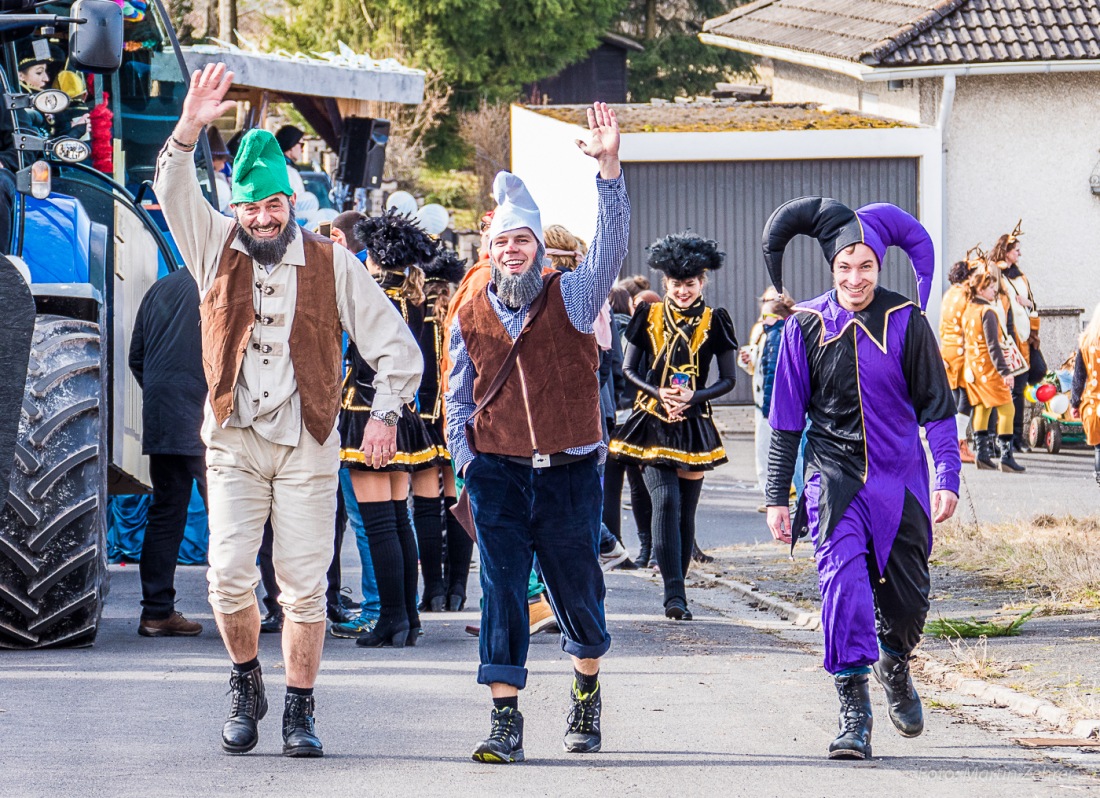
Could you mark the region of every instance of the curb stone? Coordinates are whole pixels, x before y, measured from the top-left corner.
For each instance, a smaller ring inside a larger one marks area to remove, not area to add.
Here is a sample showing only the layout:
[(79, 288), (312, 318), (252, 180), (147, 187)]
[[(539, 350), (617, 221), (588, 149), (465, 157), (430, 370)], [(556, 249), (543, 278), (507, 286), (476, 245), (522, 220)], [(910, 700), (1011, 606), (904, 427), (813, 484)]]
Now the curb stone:
[[(1060, 731), (1069, 733), (1074, 737), (1083, 739), (1100, 737), (1100, 719), (1088, 719), (1075, 722), (1069, 712), (1048, 701), (1023, 694), (1004, 686), (960, 674), (944, 662), (921, 650), (916, 656), (922, 676), (946, 688), (981, 700), (992, 706), (1005, 708), (1021, 717), (1034, 718)], [(770, 611), (792, 624), (810, 630), (819, 630), (821, 626), (820, 613), (808, 611), (783, 600), (764, 594), (757, 586), (718, 576), (697, 568), (692, 573), (707, 581), (723, 586), (747, 599), (750, 606), (760, 610)]]

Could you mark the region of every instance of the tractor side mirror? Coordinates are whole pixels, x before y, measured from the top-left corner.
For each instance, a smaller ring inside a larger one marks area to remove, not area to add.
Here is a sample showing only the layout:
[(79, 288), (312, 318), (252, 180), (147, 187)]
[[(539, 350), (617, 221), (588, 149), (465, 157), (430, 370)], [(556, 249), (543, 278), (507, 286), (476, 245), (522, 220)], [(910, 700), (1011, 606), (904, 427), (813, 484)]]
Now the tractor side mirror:
[(69, 50), (70, 67), (77, 70), (101, 74), (116, 72), (121, 65), (123, 41), (123, 19), (121, 6), (111, 0), (76, 0), (70, 11), (71, 17), (82, 21), (70, 27)]

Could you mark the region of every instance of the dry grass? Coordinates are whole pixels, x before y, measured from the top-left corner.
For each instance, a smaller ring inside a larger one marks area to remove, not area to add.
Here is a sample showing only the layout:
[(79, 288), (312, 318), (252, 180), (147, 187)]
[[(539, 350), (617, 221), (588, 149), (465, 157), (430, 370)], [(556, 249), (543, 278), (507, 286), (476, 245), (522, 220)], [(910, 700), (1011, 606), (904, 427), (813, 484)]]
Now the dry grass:
[(1055, 603), (1066, 602), (1095, 608), (1100, 606), (1100, 549), (1097, 545), (1100, 529), (1100, 518), (1040, 515), (1027, 522), (999, 524), (953, 524), (938, 533), (936, 559), (940, 563), (978, 572), (991, 581), (1008, 587), (1025, 588), (1045, 594)]
[(988, 637), (982, 636), (971, 644), (960, 638), (951, 639), (947, 641), (951, 647), (953, 655), (961, 671), (978, 679), (986, 680), (998, 678), (1006, 675), (1003, 665), (991, 657), (988, 648)]

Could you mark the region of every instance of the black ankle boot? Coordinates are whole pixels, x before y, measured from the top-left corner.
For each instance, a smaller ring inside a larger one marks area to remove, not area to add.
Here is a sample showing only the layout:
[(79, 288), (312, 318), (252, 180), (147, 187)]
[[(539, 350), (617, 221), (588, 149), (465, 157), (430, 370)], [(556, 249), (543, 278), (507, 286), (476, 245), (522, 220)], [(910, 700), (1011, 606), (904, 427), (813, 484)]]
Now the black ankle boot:
[(230, 681), (231, 707), (229, 715), (223, 726), (222, 737), (222, 747), (227, 753), (240, 754), (249, 752), (256, 746), (258, 739), (258, 723), (266, 714), (268, 707), (262, 676), (261, 667), (257, 667), (244, 673), (233, 670)]
[(975, 461), (977, 470), (996, 470), (997, 466), (993, 459), (994, 458), (992, 433), (988, 431), (975, 432)]
[(491, 717), (492, 721), (490, 736), (480, 743), (473, 753), (472, 758), (476, 761), (492, 764), (506, 764), (524, 761), (523, 740), (523, 715), (514, 707), (505, 707), (500, 709), (494, 708)]
[(391, 646), (397, 648), (406, 647), (410, 633), (410, 627), (407, 619), (397, 622), (380, 619), (374, 628), (360, 635), (356, 642), (356, 646), (367, 647), (382, 647)]
[(999, 458), (999, 470), (1003, 472), (1016, 473), (1026, 472), (1026, 468), (1018, 463), (1014, 458), (1013, 451), (1012, 434), (998, 436), (997, 442)]
[(684, 620), (689, 621), (693, 619), (693, 615), (688, 608), (686, 601), (682, 598), (674, 597), (669, 599), (665, 606), (665, 612), (666, 618), (677, 620)]
[(871, 738), (873, 722), (867, 675), (860, 674), (844, 677), (835, 677), (835, 683), (840, 703), (839, 728), (840, 732), (836, 739), (829, 745), (828, 758), (845, 759), (868, 759), (872, 756), (871, 747)]
[(286, 697), (283, 718), (283, 756), (294, 757), (323, 757), (323, 745), (315, 733), (315, 723), (314, 716), (315, 702), (314, 697), (288, 693)]
[(903, 737), (916, 737), (922, 733), (924, 725), (921, 701), (911, 679), (908, 659), (899, 659), (885, 652), (880, 652), (880, 660), (872, 666), (876, 680), (884, 687), (888, 704), (888, 713), (893, 725)]
[(602, 743), (600, 720), (602, 709), (601, 687), (597, 684), (596, 688), (589, 694), (582, 696), (577, 694), (575, 684), (571, 693), (572, 705), (567, 722), (567, 729), (563, 742), (565, 751), (571, 753), (594, 753), (600, 751)]

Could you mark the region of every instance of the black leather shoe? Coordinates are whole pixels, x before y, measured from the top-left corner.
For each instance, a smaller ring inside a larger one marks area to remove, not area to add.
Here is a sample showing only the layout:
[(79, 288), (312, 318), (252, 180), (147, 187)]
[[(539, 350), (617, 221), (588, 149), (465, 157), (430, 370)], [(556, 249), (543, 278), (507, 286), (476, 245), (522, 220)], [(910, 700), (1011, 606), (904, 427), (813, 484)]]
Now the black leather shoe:
[(871, 738), (873, 722), (867, 675), (861, 674), (844, 677), (835, 677), (835, 684), (840, 701), (839, 734), (829, 747), (828, 757), (832, 759), (868, 759), (872, 757)]
[(897, 659), (885, 652), (880, 652), (880, 660), (874, 664), (872, 669), (875, 677), (885, 690), (888, 706), (888, 713), (893, 725), (903, 737), (916, 737), (922, 733), (924, 725), (921, 701), (911, 679), (908, 659)]
[(286, 697), (283, 718), (283, 755), (290, 757), (323, 757), (323, 745), (315, 733), (314, 709), (315, 705), (314, 697), (287, 693)]
[(679, 598), (673, 598), (666, 604), (665, 611), (666, 618), (677, 620), (684, 620), (688, 621), (693, 620), (693, 616), (684, 600)]
[(516, 708), (506, 707), (501, 709), (493, 708), (491, 716), (492, 727), (489, 737), (480, 743), (472, 754), (473, 760), (484, 763), (495, 764), (506, 764), (524, 761), (523, 740), (523, 716)]
[(261, 621), (260, 626), (261, 633), (281, 633), (283, 625), (283, 613), (281, 612), (271, 612)]
[(229, 715), (223, 726), (222, 737), (222, 747), (227, 753), (240, 754), (249, 752), (256, 746), (258, 739), (258, 723), (266, 714), (268, 707), (262, 676), (261, 668), (258, 666), (252, 670), (244, 673), (232, 672), (230, 681), (231, 707)]
[(461, 611), (464, 607), (467, 598), (463, 595), (453, 593), (447, 596), (447, 611), (454, 612)]
[(372, 629), (359, 636), (356, 642), (356, 646), (373, 648), (390, 646), (398, 648), (407, 646), (410, 636), (410, 627), (408, 621), (404, 620), (398, 623), (380, 621)]
[(563, 741), (565, 751), (571, 753), (594, 753), (600, 750), (602, 742), (600, 723), (602, 708), (602, 692), (598, 683), (596, 688), (590, 693), (582, 697), (577, 694), (575, 685), (571, 692), (572, 705), (568, 719), (567, 731)]

